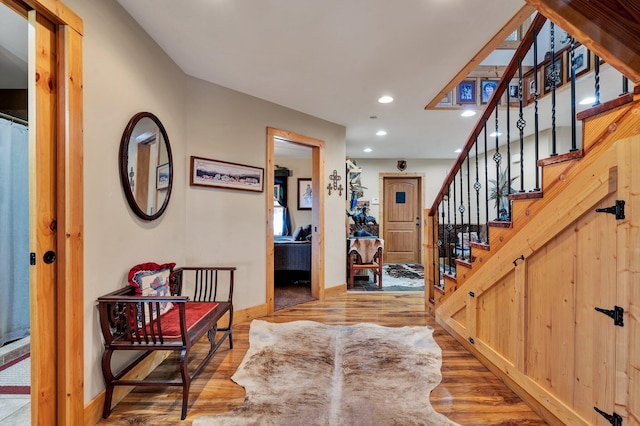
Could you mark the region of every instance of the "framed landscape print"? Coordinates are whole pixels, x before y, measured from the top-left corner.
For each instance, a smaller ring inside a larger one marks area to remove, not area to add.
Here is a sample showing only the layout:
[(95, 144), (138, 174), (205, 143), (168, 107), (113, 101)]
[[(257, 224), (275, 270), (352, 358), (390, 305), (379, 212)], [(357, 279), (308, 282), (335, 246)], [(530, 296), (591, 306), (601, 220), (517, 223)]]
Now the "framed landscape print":
[(264, 184), (264, 169), (257, 167), (222, 161), (191, 156), (190, 185), (195, 186), (216, 187), (249, 191), (262, 192)]

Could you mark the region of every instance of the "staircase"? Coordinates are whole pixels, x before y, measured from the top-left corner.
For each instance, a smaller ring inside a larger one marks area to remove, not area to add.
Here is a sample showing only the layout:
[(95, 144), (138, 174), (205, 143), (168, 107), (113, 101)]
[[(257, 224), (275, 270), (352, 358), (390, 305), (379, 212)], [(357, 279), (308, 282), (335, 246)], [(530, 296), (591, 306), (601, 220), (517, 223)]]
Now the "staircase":
[[(453, 218), (459, 210), (462, 225), (471, 226), (470, 200), (472, 167), (470, 157), (475, 157), (477, 182), (478, 149), (473, 147), (482, 139), (480, 130), (475, 131), (446, 181), (433, 207), (425, 212), (426, 285), (429, 289), (426, 306), (439, 323), (551, 424), (602, 425), (640, 425), (640, 170), (640, 85), (633, 91), (582, 112), (576, 118), (582, 122), (582, 145), (537, 161), (540, 172), (539, 190), (510, 194), (510, 221), (487, 221), (487, 241), (471, 244), (471, 254), (465, 259), (455, 259), (455, 273), (441, 273), (442, 240), (439, 229), (451, 229), (449, 201), (453, 198)], [(484, 134), (491, 111), (483, 116)], [(496, 136), (496, 153), (500, 150)]]

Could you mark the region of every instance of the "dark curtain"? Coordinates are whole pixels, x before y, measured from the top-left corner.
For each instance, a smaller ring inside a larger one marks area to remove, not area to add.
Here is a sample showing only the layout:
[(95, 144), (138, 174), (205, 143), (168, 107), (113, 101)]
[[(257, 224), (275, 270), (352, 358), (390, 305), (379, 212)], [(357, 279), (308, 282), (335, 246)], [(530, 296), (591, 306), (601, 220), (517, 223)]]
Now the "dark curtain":
[(287, 198), (288, 192), (288, 176), (277, 176), (277, 174), (274, 178), (274, 185), (278, 185), (279, 193), (274, 194), (280, 205), (284, 207), (284, 213), (282, 235), (291, 235), (291, 220), (289, 211), (288, 206)]

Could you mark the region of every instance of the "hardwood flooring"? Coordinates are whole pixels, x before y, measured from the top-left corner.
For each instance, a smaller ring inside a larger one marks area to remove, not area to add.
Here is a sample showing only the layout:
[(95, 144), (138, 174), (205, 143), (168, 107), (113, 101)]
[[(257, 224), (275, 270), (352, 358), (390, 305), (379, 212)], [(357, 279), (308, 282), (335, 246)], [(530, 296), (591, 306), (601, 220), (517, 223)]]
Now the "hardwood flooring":
[[(423, 293), (354, 293), (335, 296), (322, 301), (314, 301), (284, 309), (262, 319), (274, 322), (285, 322), (299, 320), (310, 320), (330, 324), (354, 324), (362, 322), (374, 323), (386, 326), (431, 325), (435, 327), (434, 337), (443, 352), (442, 382), (431, 394), (431, 401), (435, 410), (463, 425), (546, 425), (544, 421), (499, 379), (488, 370), (451, 336), (435, 323), (434, 319), (424, 312)], [(150, 425), (189, 424), (198, 416), (228, 412), (242, 403), (244, 399), (244, 389), (231, 381), (230, 377), (239, 365), (248, 349), (248, 337), (249, 323), (239, 323), (234, 325), (234, 349), (229, 351), (227, 341), (191, 386), (188, 414), (185, 421), (180, 422), (181, 387), (157, 388), (137, 387), (115, 407), (108, 419), (99, 421), (98, 425)], [(153, 374), (165, 375), (176, 373), (175, 359), (167, 359)], [(206, 352), (206, 338), (197, 345), (193, 353), (198, 356)]]

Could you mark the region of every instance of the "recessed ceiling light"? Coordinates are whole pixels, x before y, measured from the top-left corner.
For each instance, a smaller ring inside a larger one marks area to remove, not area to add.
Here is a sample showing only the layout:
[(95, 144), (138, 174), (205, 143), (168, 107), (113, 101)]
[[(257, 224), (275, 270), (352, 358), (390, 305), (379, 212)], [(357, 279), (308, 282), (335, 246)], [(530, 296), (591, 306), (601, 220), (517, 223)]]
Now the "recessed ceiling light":
[(457, 153), (461, 153), (462, 151), (462, 149), (457, 149), (453, 152)]
[(394, 100), (393, 97), (386, 95), (381, 97), (378, 100), (379, 103), (389, 103), (393, 101)]
[(596, 98), (591, 96), (585, 98), (578, 103), (581, 105), (591, 105), (595, 103), (596, 102)]
[(462, 117), (470, 117), (476, 115), (476, 112), (472, 110), (464, 110), (461, 114)]
[(496, 131), (492, 132), (492, 133), (488, 135), (491, 137), (499, 136), (503, 135), (499, 132), (494, 132)]
[(384, 130), (380, 130), (376, 132), (376, 135), (379, 136), (383, 136), (387, 135), (387, 132)]
[(367, 153), (372, 152), (372, 149), (370, 148), (365, 148), (363, 151)]

